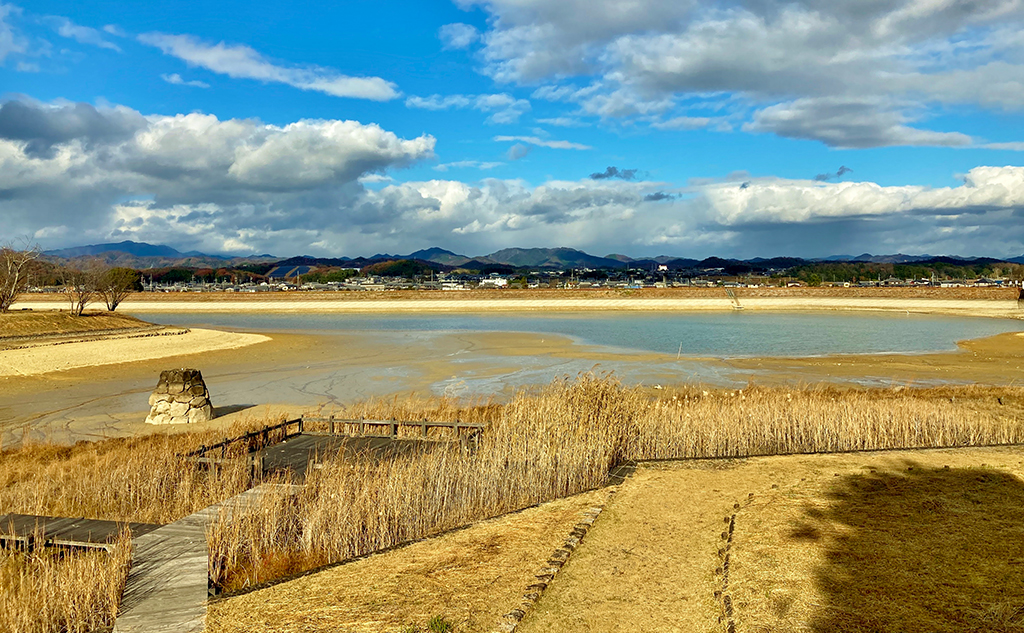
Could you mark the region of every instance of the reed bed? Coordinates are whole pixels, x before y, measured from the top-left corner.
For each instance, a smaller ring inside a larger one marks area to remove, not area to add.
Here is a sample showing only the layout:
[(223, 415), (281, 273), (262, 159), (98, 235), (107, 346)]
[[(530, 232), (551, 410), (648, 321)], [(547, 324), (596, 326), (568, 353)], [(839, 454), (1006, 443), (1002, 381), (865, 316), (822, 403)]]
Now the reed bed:
[[(80, 442), (72, 447), (46, 443), (26, 444), (17, 449), (0, 452), (0, 514), (15, 513), (153, 523), (169, 523), (247, 489), (249, 485), (249, 470), (242, 464), (213, 472), (180, 455), (199, 446), (220, 440), (222, 433), (183, 433), (106, 440), (99, 442)], [(230, 431), (236, 433), (268, 424), (266, 420), (249, 420)]]
[(540, 391), (522, 391), (506, 404), (461, 405), (455, 400), (373, 400), (344, 411), (346, 417), (421, 419), (489, 423), (476, 454), (464, 454), (456, 445), (390, 461), (328, 459), (323, 469), (308, 473), (305, 487), (296, 497), (270, 496), (248, 512), (212, 526), (208, 534), (211, 550), (211, 579), (231, 592), (283, 575), (358, 556), (531, 505), (598, 487), (606, 481), (610, 470), (630, 460), (741, 457), (759, 455), (1024, 443), (1024, 390), (968, 387), (926, 390), (840, 390), (835, 388), (714, 390), (683, 388), (658, 392), (622, 386), (612, 379), (587, 376), (554, 384)]
[(113, 625), (129, 569), (131, 550), (130, 537), (125, 531), (116, 542), (112, 552), (100, 551), (79, 552), (44, 549), (26, 553), (0, 549), (0, 633), (85, 633)]
[[(246, 510), (226, 515), (208, 528), (211, 580), (228, 592), (334, 562), (346, 560), (528, 506), (602, 486), (613, 468), (632, 460), (739, 457), (759, 455), (1024, 443), (1024, 389), (975, 387), (852, 390), (826, 387), (720, 390), (685, 387), (658, 391), (621, 385), (612, 378), (585, 375), (537, 389), (521, 390), (505, 403), (415, 398), (370, 400), (335, 414), (347, 418), (452, 421), (488, 424), (475, 453), (465, 453), (457, 443), (441, 443), (421, 454), (382, 460), (375, 457), (326, 459), (321, 469), (310, 470), (301, 490), (266, 494)], [(219, 438), (190, 434), (182, 436), (119, 440), (66, 448), (39, 446), (4, 453), (0, 459), (0, 511), (158, 522), (173, 520), (242, 491), (248, 483), (242, 470), (208, 473), (173, 455)]]

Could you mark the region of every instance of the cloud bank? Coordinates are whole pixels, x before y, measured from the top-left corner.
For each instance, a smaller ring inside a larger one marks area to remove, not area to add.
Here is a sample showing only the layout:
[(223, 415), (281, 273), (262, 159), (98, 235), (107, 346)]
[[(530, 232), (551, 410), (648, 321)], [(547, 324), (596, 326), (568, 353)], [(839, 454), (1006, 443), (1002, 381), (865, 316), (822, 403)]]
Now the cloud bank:
[[(281, 126), (196, 113), (171, 116), (144, 115), (129, 108), (62, 103), (46, 104), (20, 100), (0, 104), (0, 214), (10, 235), (29, 235), (48, 248), (123, 239), (163, 243), (210, 252), (349, 255), (415, 250), (432, 244), (474, 254), (511, 246), (572, 246), (599, 253), (750, 256), (785, 254), (815, 256), (866, 250), (1014, 256), (1024, 252), (1024, 166), (980, 166), (970, 170), (957, 185), (948, 187), (884, 186), (869, 182), (737, 177), (682, 186), (645, 180), (616, 167), (579, 180), (549, 180), (538, 185), (517, 179), (392, 181), (398, 170), (435, 157), (433, 136), (404, 139), (376, 125), (340, 120), (303, 120)], [(486, 168), (491, 165), (458, 163), (445, 166)]]
[(716, 122), (716, 129), (731, 129), (733, 120), (748, 131), (818, 141), (837, 148), (857, 148), (902, 145), (961, 146), (981, 142), (955, 130), (931, 130), (928, 122), (946, 106), (965, 106), (998, 111), (1020, 111), (1024, 104), (1024, 5), (1018, 0), (975, 0), (956, 2), (921, 0), (776, 1), (612, 0), (456, 0), (463, 9), (481, 9), (488, 14), (488, 29), (478, 34), (453, 24), (441, 30), (447, 46), (473, 50), (486, 74), (501, 83), (540, 86), (535, 97), (575, 104), (578, 115), (634, 120), (664, 130), (702, 129)]

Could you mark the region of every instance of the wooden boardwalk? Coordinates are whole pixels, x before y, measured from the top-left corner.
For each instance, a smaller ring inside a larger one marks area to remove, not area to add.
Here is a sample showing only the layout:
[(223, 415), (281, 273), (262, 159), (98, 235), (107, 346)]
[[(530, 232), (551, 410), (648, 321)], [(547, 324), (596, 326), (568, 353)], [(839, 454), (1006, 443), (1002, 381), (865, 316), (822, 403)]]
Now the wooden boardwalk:
[(263, 474), (290, 473), (293, 481), (300, 483), (304, 481), (308, 470), (317, 467), (317, 463), (323, 460), (332, 458), (341, 453), (346, 459), (360, 456), (379, 461), (392, 457), (430, 450), (439, 442), (411, 438), (394, 438), (390, 436), (351, 436), (320, 434), (301, 434), (260, 451)]
[(0, 515), (0, 544), (11, 545), (25, 549), (44, 546), (109, 549), (122, 530), (127, 527), (134, 539), (162, 527), (154, 524), (132, 523), (86, 519), (82, 517), (72, 518), (14, 514)]
[(208, 554), (206, 531), (208, 525), (222, 516), (227, 518), (267, 494), (292, 494), (300, 487), (264, 484), (170, 524), (158, 528), (133, 540), (132, 566), (126, 586), (120, 613), (114, 627), (115, 633), (194, 633), (204, 630), (209, 590)]
[(162, 527), (133, 540), (132, 564), (122, 601), (121, 611), (115, 623), (114, 631), (118, 633), (189, 633), (202, 631), (205, 626), (206, 602), (208, 595), (208, 553), (205, 530), (202, 526), (185, 524), (179, 521)]

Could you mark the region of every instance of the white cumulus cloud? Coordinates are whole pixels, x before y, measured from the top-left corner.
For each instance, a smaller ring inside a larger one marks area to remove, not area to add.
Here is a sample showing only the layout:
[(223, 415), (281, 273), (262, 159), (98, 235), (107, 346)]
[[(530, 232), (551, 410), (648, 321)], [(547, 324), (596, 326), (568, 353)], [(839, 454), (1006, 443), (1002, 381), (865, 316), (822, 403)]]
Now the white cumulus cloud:
[[(610, 119), (631, 119), (665, 130), (689, 130), (687, 107), (696, 99), (717, 104), (729, 118), (728, 126), (796, 138), (814, 140), (836, 147), (872, 147), (898, 145), (958, 146), (973, 142), (957, 130), (928, 128), (929, 114), (962, 107), (1012, 111), (1024, 110), (1024, 4), (1017, 0), (974, 0), (967, 2), (913, 0), (825, 2), (820, 0), (784, 2), (704, 0), (568, 0), (556, 3), (539, 0), (459, 0), (465, 8), (480, 8), (489, 15), (488, 27), (480, 36), (483, 72), (500, 82), (540, 86), (534, 97), (577, 104), (577, 113)], [(830, 105), (857, 102), (861, 105), (854, 122), (817, 118)]]
[(452, 23), (441, 26), (438, 33), (439, 38), (442, 42), (445, 49), (466, 49), (480, 38), (480, 34), (478, 30), (471, 25), (460, 23)]
[[(435, 245), (463, 252), (483, 253), (510, 246), (571, 246), (597, 253), (694, 256), (823, 255), (854, 252), (920, 252), (1008, 257), (1024, 253), (1024, 166), (975, 166), (951, 186), (885, 186), (868, 181), (819, 181), (733, 175), (721, 181), (701, 181), (684, 186), (638, 179), (549, 180), (536, 184), (524, 180), (488, 178), (472, 183), (451, 179), (395, 182), (400, 169), (435, 157), (433, 136), (404, 139), (376, 125), (340, 120), (300, 120), (283, 126), (203, 114), (145, 115), (126, 107), (14, 100), (0, 104), (0, 215), (9, 234), (33, 236), (47, 248), (124, 239), (162, 243), (210, 252), (346, 255), (409, 251)], [(522, 147), (586, 148), (577, 143), (524, 136), (496, 137)], [(443, 167), (487, 169), (489, 164), (461, 160)]]

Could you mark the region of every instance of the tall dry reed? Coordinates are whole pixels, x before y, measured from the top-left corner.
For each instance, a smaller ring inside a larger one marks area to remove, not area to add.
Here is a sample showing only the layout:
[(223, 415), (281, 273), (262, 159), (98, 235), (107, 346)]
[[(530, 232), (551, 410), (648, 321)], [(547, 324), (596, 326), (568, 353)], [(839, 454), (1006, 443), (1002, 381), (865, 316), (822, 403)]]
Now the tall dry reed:
[(113, 552), (97, 551), (77, 552), (40, 549), (28, 554), (0, 549), (0, 629), (0, 633), (85, 633), (113, 625), (129, 569), (131, 550), (130, 536), (124, 532), (114, 545)]
[(878, 449), (976, 445), (1024, 442), (1024, 427), (1019, 416), (1024, 390), (1003, 388), (998, 393), (1018, 406), (995, 412), (971, 404), (997, 396), (970, 388), (946, 390), (890, 390), (786, 389), (706, 390), (688, 387), (653, 395), (645, 389), (622, 387), (613, 380), (585, 376), (575, 381), (558, 382), (538, 392), (521, 391), (506, 404), (461, 406), (455, 401), (373, 400), (344, 412), (351, 417), (489, 422), (477, 452), (468, 456), (452, 445), (414, 456), (388, 460), (328, 460), (323, 469), (312, 471), (297, 497), (270, 496), (262, 506), (211, 527), (209, 534), (212, 579), (230, 590), (326, 563), (343, 560), (544, 501), (601, 486), (613, 467), (629, 460), (724, 457)]
[(0, 514), (15, 513), (155, 523), (171, 522), (245, 490), (249, 484), (249, 471), (243, 464), (212, 472), (179, 455), (205, 443), (212, 443), (220, 438), (221, 433), (186, 433), (173, 435), (154, 435), (106, 440), (101, 442), (81, 442), (73, 446), (46, 444), (27, 444), (18, 449), (0, 452)]
[[(833, 388), (712, 390), (690, 387), (653, 392), (639, 387), (624, 387), (612, 379), (584, 376), (536, 390), (521, 390), (506, 403), (467, 403), (452, 399), (376, 399), (342, 411), (343, 417), (476, 422), (488, 424), (475, 454), (464, 454), (457, 444), (438, 444), (430, 452), (392, 459), (327, 459), (322, 469), (310, 470), (304, 487), (294, 495), (284, 490), (262, 496), (257, 504), (214, 523), (208, 531), (211, 578), (225, 588), (235, 589), (334, 561), (340, 561), (530, 505), (600, 486), (614, 467), (630, 460), (719, 457), (1016, 443), (1024, 442), (1024, 389), (964, 387), (911, 390), (842, 390)], [(172, 520), (240, 492), (247, 482), (242, 471), (217, 475), (199, 471), (173, 454), (216, 438), (189, 435), (170, 438), (119, 440), (72, 448), (32, 447), (5, 453), (0, 461), (0, 513), (11, 511), (159, 522)]]

